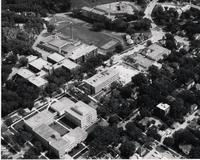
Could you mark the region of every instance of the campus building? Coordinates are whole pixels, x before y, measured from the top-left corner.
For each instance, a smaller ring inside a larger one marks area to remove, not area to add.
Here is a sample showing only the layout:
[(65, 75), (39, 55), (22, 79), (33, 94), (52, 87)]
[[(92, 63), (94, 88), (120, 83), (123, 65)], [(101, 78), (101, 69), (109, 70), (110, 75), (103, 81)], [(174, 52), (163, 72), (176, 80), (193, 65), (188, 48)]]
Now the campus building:
[(78, 64), (80, 64), (84, 62), (90, 58), (95, 56), (96, 54), (97, 56), (97, 49), (98, 49), (97, 47), (93, 45), (82, 44), (73, 49), (71, 53), (70, 52), (68, 56), (69, 58), (69, 59)]
[(72, 72), (79, 68), (81, 66), (72, 61), (68, 59), (66, 59), (61, 62), (62, 64), (62, 68), (66, 69), (67, 71)]
[(53, 51), (51, 52), (56, 52), (60, 54), (60, 57), (58, 54), (54, 53), (48, 57), (48, 61), (54, 64), (55, 63), (61, 61), (61, 56), (68, 58), (74, 62), (79, 64), (86, 61), (89, 58), (96, 55), (97, 53), (98, 48), (97, 47), (93, 45), (89, 45), (78, 40), (64, 39), (63, 39), (59, 36), (57, 36), (53, 35), (55, 36), (50, 36), (40, 43), (43, 47), (43, 48)]
[(104, 4), (98, 5), (92, 8), (90, 7), (82, 7), (81, 10), (81, 14), (86, 17), (93, 20), (97, 21), (101, 21), (107, 19), (114, 21), (118, 16), (122, 16), (127, 14), (132, 15), (134, 14), (136, 10), (138, 10), (133, 3), (125, 1), (120, 1), (122, 2), (116, 2)]
[(168, 56), (171, 52), (171, 51), (167, 49), (156, 43), (153, 43), (153, 44), (146, 48), (138, 52), (147, 58), (154, 61), (159, 61), (157, 60), (163, 59), (164, 54), (165, 55)]
[(43, 69), (48, 71), (50, 68), (50, 67), (52, 64), (41, 58), (39, 58), (29, 63), (29, 68), (32, 72), (37, 73), (41, 71)]
[(101, 91), (101, 90), (109, 85), (115, 81), (117, 81), (119, 78), (119, 73), (115, 70), (109, 69), (107, 69), (103, 71), (86, 80), (84, 80), (85, 84), (85, 89), (88, 90), (89, 93), (94, 94), (95, 94)]
[(55, 111), (59, 115), (65, 115), (66, 118), (72, 123), (74, 123), (74, 125), (79, 127), (85, 130), (97, 121), (97, 113), (95, 109), (81, 101), (76, 102), (76, 103), (67, 98), (63, 98), (62, 100), (58, 101), (55, 103), (51, 105), (51, 109)]
[(65, 57), (55, 52), (56, 53), (51, 54), (47, 57), (47, 61), (53, 64), (60, 63), (61, 61), (65, 59)]
[[(26, 129), (33, 133), (36, 138), (41, 141), (43, 145), (52, 151), (58, 156), (58, 158), (64, 159), (67, 157), (69, 157), (68, 153), (75, 147), (86, 139), (88, 134), (85, 130), (85, 126), (89, 126), (96, 122), (96, 109), (94, 112), (94, 109), (87, 105), (82, 102), (79, 102), (75, 103), (71, 101), (67, 98), (65, 97), (63, 101), (61, 98), (61, 102), (57, 102), (52, 105), (50, 109), (46, 109), (42, 111), (32, 115), (32, 116), (24, 120), (25, 125)], [(74, 123), (73, 119), (72, 118), (76, 119), (76, 118), (80, 120), (82, 125), (78, 126), (78, 125), (73, 128), (66, 122), (59, 122), (61, 121), (59, 120), (63, 118), (67, 119), (66, 118), (71, 122), (68, 123)], [(58, 114), (59, 111), (59, 116)]]

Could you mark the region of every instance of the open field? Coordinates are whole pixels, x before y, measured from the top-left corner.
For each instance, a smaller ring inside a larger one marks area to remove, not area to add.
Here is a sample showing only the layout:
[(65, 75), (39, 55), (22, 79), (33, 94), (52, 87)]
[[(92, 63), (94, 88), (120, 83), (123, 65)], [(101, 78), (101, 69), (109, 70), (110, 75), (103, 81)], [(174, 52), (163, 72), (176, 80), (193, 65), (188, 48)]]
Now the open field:
[[(101, 47), (102, 46), (106, 43), (113, 39), (113, 38), (107, 35), (100, 32), (95, 32), (90, 30), (88, 26), (85, 25), (87, 24), (74, 24), (73, 27), (73, 35), (74, 39), (78, 39), (88, 44), (92, 43), (93, 44), (97, 46), (97, 47)], [(61, 32), (63, 34), (67, 36), (70, 36), (69, 24), (67, 24), (65, 23), (64, 27), (60, 28), (60, 25), (59, 27), (58, 25), (59, 29), (58, 28), (57, 32)]]

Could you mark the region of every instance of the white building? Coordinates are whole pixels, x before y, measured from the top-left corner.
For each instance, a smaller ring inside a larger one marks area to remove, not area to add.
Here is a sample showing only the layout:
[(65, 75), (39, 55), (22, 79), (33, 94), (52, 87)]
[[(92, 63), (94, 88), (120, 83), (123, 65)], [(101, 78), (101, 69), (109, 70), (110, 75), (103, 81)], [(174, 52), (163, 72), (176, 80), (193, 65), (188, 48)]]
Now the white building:
[(107, 69), (103, 71), (86, 80), (84, 80), (85, 83), (90, 93), (95, 93), (95, 94), (101, 91), (101, 90), (109, 85), (115, 81), (117, 81), (119, 78), (119, 73), (115, 70), (111, 69)]
[(70, 52), (68, 56), (69, 58), (70, 59), (76, 63), (80, 64), (80, 63), (84, 62), (88, 59), (96, 55), (97, 53), (97, 49), (98, 49), (97, 47), (93, 45), (89, 45), (82, 43), (82, 44), (73, 49), (71, 53)]
[(71, 122), (85, 130), (97, 121), (97, 113), (95, 109), (81, 101), (79, 101), (76, 103), (65, 97), (56, 102), (51, 105), (51, 109), (57, 112), (59, 116), (60, 115), (64, 115), (65, 113), (65, 117), (71, 121)]
[(156, 106), (156, 107), (162, 111), (164, 111), (164, 115), (167, 115), (168, 114), (170, 110), (170, 106), (168, 104), (160, 103)]
[(27, 79), (34, 76), (35, 74), (27, 69), (23, 68), (21, 69), (19, 69), (18, 73), (17, 71), (17, 75), (25, 79)]

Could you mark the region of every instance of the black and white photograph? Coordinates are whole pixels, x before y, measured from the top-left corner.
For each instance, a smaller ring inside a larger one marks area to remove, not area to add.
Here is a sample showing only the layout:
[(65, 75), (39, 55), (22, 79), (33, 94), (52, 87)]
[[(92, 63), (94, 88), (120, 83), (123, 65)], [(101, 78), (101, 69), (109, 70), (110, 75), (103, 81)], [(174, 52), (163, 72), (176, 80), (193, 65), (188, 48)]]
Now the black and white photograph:
[(0, 18), (1, 28), (0, 34), (1, 46), (1, 136), (1, 159), (67, 159), (71, 160), (86, 159), (129, 159), (134, 160), (141, 159), (145, 160), (156, 159), (200, 159), (200, 0), (1, 0), (1, 14)]

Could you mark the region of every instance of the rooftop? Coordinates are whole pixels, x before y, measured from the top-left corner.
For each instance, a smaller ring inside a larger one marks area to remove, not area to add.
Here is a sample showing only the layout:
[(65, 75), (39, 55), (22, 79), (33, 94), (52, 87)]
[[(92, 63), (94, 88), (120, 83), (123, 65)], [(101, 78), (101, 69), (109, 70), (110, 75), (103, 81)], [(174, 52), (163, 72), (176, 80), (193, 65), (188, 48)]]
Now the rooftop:
[(84, 141), (87, 137), (87, 132), (83, 130), (79, 127), (76, 128), (72, 130), (67, 134), (63, 136), (63, 139), (68, 142), (68, 147), (65, 151), (67, 152), (71, 150), (73, 148), (79, 143), (82, 141)]
[(114, 40), (112, 40), (102, 46), (101, 47), (101, 48), (106, 50), (116, 45), (117, 43), (118, 45), (118, 42)]
[(145, 50), (144, 55), (151, 57), (153, 60), (158, 61), (160, 59), (162, 59), (164, 54), (168, 55), (170, 54), (170, 50), (167, 49), (155, 43), (151, 45), (146, 49), (146, 52)]
[(71, 55), (69, 57), (70, 59), (75, 60), (87, 54), (88, 53), (89, 53), (97, 49), (97, 47), (93, 45), (89, 45), (82, 43), (84, 44), (82, 44), (78, 46), (73, 50)]
[(59, 101), (58, 101), (52, 104), (51, 107), (53, 110), (58, 111), (62, 113), (63, 113), (67, 110), (75, 105), (75, 103), (68, 98), (66, 97), (61, 98)]
[(49, 44), (55, 47), (60, 48), (67, 44), (71, 43), (65, 40), (63, 40), (59, 38), (56, 37), (56, 35), (53, 39), (48, 42)]
[(49, 124), (53, 122), (54, 118), (54, 114), (53, 114), (47, 110), (43, 110), (45, 111), (40, 112), (35, 115), (34, 115), (28, 119), (26, 120), (25, 121), (26, 124), (34, 130), (34, 129), (38, 127), (42, 124), (43, 124), (43, 123), (48, 125)]
[(32, 55), (30, 55), (25, 58), (27, 58), (29, 63), (32, 62), (32, 61), (37, 59), (39, 57)]
[(51, 146), (59, 151), (65, 152), (65, 151), (68, 147), (69, 146), (69, 142), (65, 140), (65, 139), (60, 136), (60, 134), (53, 129), (47, 125), (45, 124), (41, 124), (40, 126), (35, 129), (34, 128), (34, 132), (41, 136), (41, 137), (47, 141), (48, 141)]
[(138, 64), (142, 67), (144, 68), (142, 69), (148, 69), (152, 64), (153, 66), (154, 61), (151, 60), (146, 58), (142, 55), (141, 54), (137, 54), (136, 56), (131, 55), (131, 59), (132, 58), (136, 60), (136, 64)]
[(97, 5), (95, 8), (101, 11), (103, 11), (107, 13), (107, 15), (109, 10), (110, 14), (119, 14), (121, 13), (134, 14), (135, 9), (136, 9), (131, 2), (121, 1), (123, 2), (117, 2), (109, 3), (105, 4)]
[(28, 64), (31, 66), (34, 66), (32, 67), (39, 69), (37, 70), (42, 70), (43, 67), (51, 64), (45, 60), (41, 58), (39, 58), (35, 60)]
[(53, 109), (61, 113), (63, 113), (67, 112), (75, 117), (79, 119), (82, 119), (82, 116), (88, 114), (86, 113), (95, 112), (97, 111), (91, 107), (83, 102), (81, 101), (77, 101), (79, 102), (75, 103), (69, 99), (65, 97), (62, 98), (58, 101), (52, 104), (51, 107)]
[(23, 68), (21, 70), (20, 68), (18, 72), (17, 73), (18, 75), (26, 79), (27, 79), (35, 75), (34, 73), (27, 69)]
[(66, 59), (62, 62), (62, 66), (65, 67), (70, 70), (77, 68), (79, 65), (68, 59)]
[(48, 81), (40, 77), (32, 77), (28, 79), (29, 81), (30, 82), (37, 87), (41, 87), (47, 84), (48, 82)]
[(51, 54), (47, 57), (50, 59), (54, 60), (55, 62), (59, 62), (65, 59), (66, 58), (61, 55), (57, 53), (52, 53), (54, 54)]
[(162, 110), (167, 110), (170, 106), (167, 104), (161, 103), (157, 105), (158, 108)]
[(111, 69), (107, 69), (97, 74), (86, 80), (84, 80), (84, 81), (92, 86), (95, 86), (93, 87), (97, 86), (106, 81), (114, 76), (120, 74), (115, 70)]

